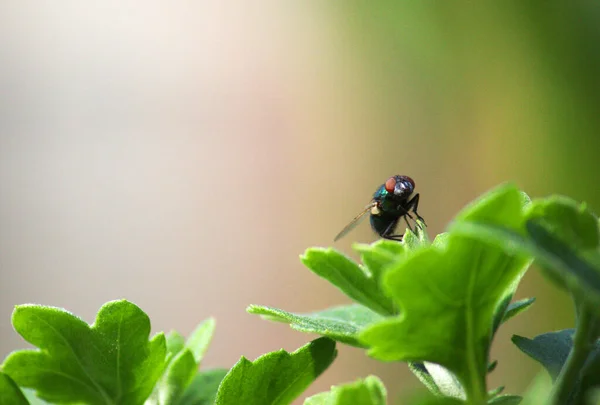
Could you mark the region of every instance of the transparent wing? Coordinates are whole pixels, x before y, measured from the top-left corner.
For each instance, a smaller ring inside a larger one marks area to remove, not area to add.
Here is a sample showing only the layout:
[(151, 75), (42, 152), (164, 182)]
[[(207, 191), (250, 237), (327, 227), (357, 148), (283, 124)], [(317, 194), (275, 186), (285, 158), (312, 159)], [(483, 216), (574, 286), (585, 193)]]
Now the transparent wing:
[(342, 238), (359, 224), (367, 213), (374, 207), (377, 206), (377, 202), (373, 201), (368, 205), (351, 221), (350, 221), (334, 239), (334, 242)]

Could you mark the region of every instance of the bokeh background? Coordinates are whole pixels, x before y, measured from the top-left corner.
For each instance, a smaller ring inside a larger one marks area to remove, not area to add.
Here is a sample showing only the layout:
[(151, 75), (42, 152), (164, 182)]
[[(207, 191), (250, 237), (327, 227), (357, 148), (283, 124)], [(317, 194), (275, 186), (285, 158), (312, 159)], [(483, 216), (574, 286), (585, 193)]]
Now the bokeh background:
[[(97, 309), (106, 301), (127, 297), (150, 315), (155, 332), (176, 329), (186, 334), (209, 315), (217, 318), (217, 332), (204, 367), (230, 367), (242, 354), (250, 358), (282, 347), (291, 351), (313, 338), (244, 313), (247, 305), (253, 303), (306, 312), (349, 301), (340, 293), (304, 268), (297, 258), (310, 245), (332, 246), (332, 238), (368, 201), (374, 189), (393, 173), (413, 176), (421, 195), (420, 212), (428, 221), (430, 235), (443, 231), (452, 216), (466, 203), (500, 182), (514, 181), (533, 197), (563, 192), (600, 210), (597, 157), (600, 147), (600, 5), (590, 1), (538, 5), (533, 2), (356, 2), (208, 1), (142, 2), (107, 0), (102, 2), (7, 0), (0, 2), (0, 357), (25, 344), (9, 326), (13, 305), (31, 302), (64, 307), (92, 322)], [(569, 300), (532, 270), (524, 279), (517, 297), (537, 296), (535, 307), (506, 325), (497, 337), (493, 355), (501, 360), (489, 386), (506, 385), (509, 393), (521, 393), (539, 368), (509, 343), (513, 333), (528, 336), (573, 325)], [(380, 364), (368, 359), (362, 351), (341, 346), (339, 358), (307, 394), (370, 374), (381, 375), (393, 398), (420, 385), (403, 364)], [(375, 240), (366, 223), (335, 246), (350, 254), (350, 242)]]

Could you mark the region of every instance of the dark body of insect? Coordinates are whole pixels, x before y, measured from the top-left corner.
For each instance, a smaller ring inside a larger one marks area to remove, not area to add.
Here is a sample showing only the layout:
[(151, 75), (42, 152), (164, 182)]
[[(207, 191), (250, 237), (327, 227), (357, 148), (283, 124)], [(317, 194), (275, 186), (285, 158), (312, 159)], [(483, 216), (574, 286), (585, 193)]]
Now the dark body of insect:
[(419, 193), (413, 194), (415, 189), (415, 183), (409, 176), (396, 175), (388, 179), (385, 183), (380, 186), (374, 194), (371, 202), (336, 236), (335, 240), (340, 239), (353, 229), (366, 214), (370, 213), (370, 221), (373, 231), (383, 238), (393, 240), (401, 241), (404, 234), (396, 234), (395, 231), (400, 220), (404, 219), (410, 230), (414, 230), (407, 219), (416, 220), (411, 214), (411, 211), (421, 223), (417, 222), (417, 226), (425, 225), (424, 219), (419, 215), (417, 211), (419, 200)]

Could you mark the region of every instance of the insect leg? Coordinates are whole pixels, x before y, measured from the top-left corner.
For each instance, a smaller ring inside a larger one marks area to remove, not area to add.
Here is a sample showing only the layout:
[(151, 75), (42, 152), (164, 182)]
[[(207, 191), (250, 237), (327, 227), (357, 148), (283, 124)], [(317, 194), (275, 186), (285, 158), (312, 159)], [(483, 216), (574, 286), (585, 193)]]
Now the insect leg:
[(423, 217), (420, 216), (417, 211), (418, 207), (419, 199), (419, 193), (416, 193), (412, 199), (408, 201), (407, 206), (407, 210), (408, 210), (412, 209), (418, 219), (423, 222), (424, 225), (427, 226)]
[(381, 237), (385, 239), (396, 240), (402, 240), (402, 235), (392, 235), (392, 234), (396, 228), (397, 223), (398, 225), (398, 220), (397, 220), (390, 222), (390, 223), (381, 234)]
[(407, 213), (406, 215), (403, 215), (403, 217), (410, 231), (414, 233), (414, 230), (410, 224), (407, 218), (407, 216), (414, 220), (414, 219), (411, 215)]
[(397, 241), (402, 241), (403, 235), (403, 234), (397, 235), (399, 234), (393, 235), (392, 234), (392, 233), (395, 229), (398, 222), (398, 220), (395, 220), (389, 224), (383, 233), (381, 234), (382, 238)]

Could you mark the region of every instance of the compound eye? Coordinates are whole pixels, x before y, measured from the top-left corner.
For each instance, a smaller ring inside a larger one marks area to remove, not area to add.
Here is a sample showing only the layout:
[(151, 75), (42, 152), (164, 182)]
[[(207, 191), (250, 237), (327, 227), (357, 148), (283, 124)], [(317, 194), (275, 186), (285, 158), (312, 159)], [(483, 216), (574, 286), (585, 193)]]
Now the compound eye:
[(412, 178), (411, 178), (408, 176), (403, 176), (405, 180), (409, 182), (411, 184), (413, 191), (415, 188), (415, 183)]
[(392, 177), (388, 179), (385, 184), (385, 188), (388, 193), (394, 193), (394, 192), (397, 182), (395, 177)]

